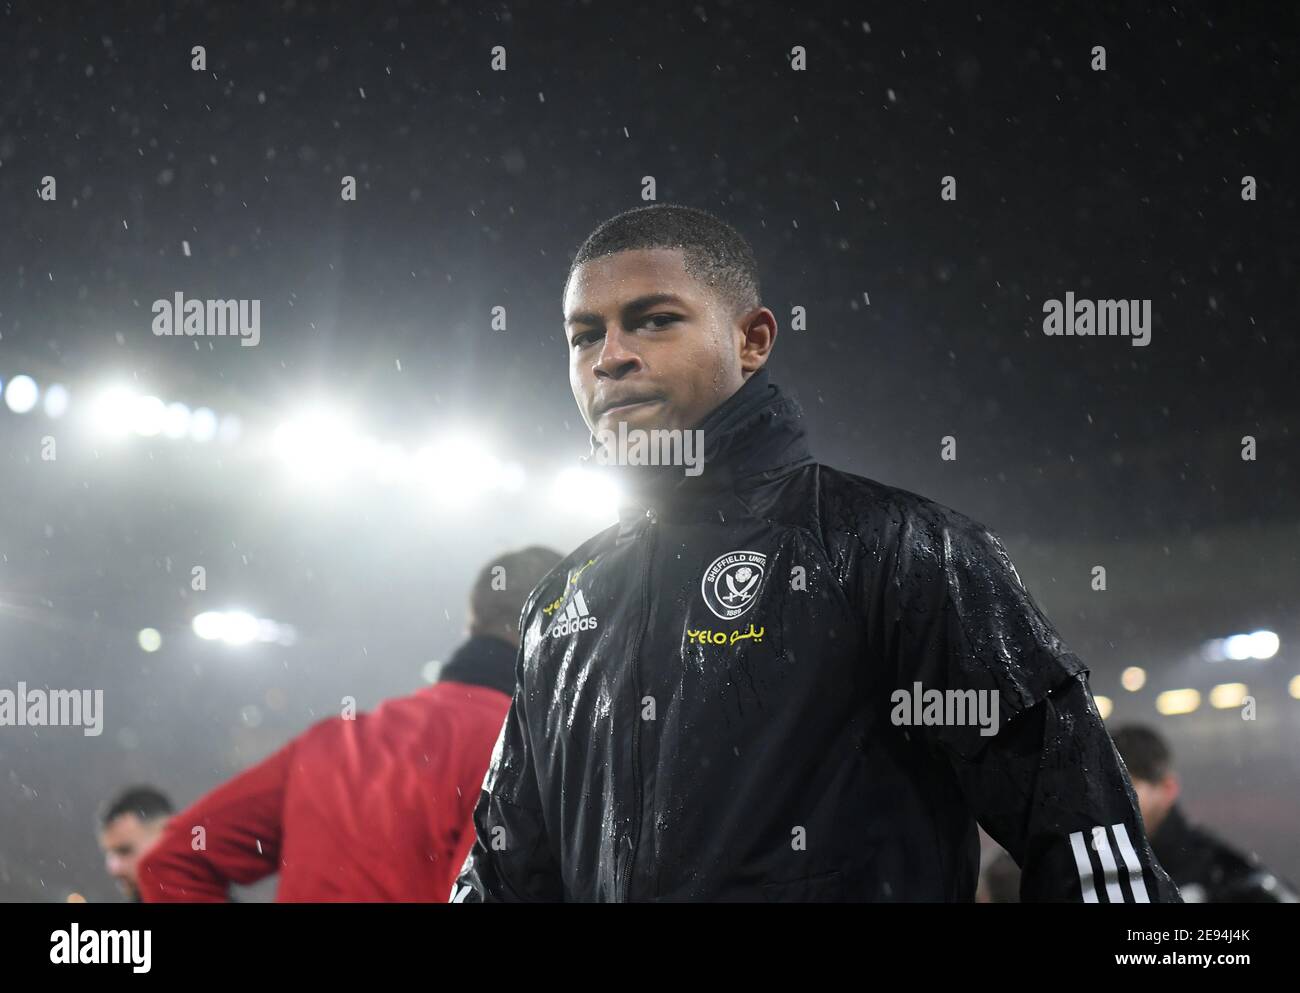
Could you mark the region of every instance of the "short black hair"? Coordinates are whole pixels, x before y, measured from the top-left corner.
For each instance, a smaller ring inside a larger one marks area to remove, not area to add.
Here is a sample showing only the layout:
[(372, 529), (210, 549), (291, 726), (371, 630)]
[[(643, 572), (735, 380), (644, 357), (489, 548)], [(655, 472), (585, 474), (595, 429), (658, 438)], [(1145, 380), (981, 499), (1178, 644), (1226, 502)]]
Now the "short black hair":
[(142, 821), (150, 821), (169, 816), (175, 811), (169, 798), (159, 790), (151, 786), (141, 785), (126, 788), (107, 803), (100, 814), (100, 823), (102, 827), (107, 827), (118, 818), (133, 813)]
[[(520, 615), (532, 589), (563, 559), (560, 553), (543, 546), (530, 546), (519, 550), (503, 554), (488, 562), (480, 571), (471, 590), (470, 603), (470, 633), (511, 637), (518, 628)], [(503, 586), (496, 582), (498, 568), (504, 581)]]
[(1112, 734), (1113, 741), (1132, 777), (1151, 783), (1157, 783), (1164, 779), (1172, 769), (1172, 753), (1166, 741), (1154, 729), (1144, 725), (1129, 725), (1118, 729)]
[(687, 273), (712, 290), (738, 315), (759, 306), (761, 301), (758, 267), (753, 249), (744, 237), (725, 221), (705, 210), (676, 204), (653, 204), (623, 212), (603, 222), (587, 238), (579, 248), (569, 268), (570, 279), (577, 267), (589, 261), (623, 251), (660, 248), (679, 249), (683, 252), (683, 267)]

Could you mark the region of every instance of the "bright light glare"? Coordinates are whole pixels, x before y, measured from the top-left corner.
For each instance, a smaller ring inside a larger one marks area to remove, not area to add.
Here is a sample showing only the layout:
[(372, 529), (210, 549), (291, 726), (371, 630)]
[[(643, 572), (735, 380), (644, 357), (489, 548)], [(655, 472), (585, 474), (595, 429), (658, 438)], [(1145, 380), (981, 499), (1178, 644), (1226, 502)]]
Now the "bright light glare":
[(218, 439), (221, 444), (231, 445), (238, 441), (242, 433), (242, 420), (236, 415), (225, 415), (221, 420), (218, 432)]
[(190, 424), (190, 437), (195, 441), (201, 443), (210, 442), (215, 436), (217, 432), (217, 419), (215, 414), (210, 408), (200, 407), (193, 411)]
[(113, 438), (122, 438), (129, 434), (132, 428), (132, 421), (137, 399), (136, 394), (126, 388), (116, 387), (106, 390), (97, 397), (92, 410), (93, 425), (102, 433)]
[(249, 613), (238, 611), (232, 611), (225, 615), (225, 621), (222, 640), (231, 645), (240, 646), (250, 643), (257, 637), (259, 630), (259, 620)]
[(10, 379), (4, 391), (4, 401), (11, 411), (21, 414), (29, 413), (35, 406), (39, 397), (39, 388), (30, 376), (19, 374)]
[(1261, 630), (1248, 634), (1238, 634), (1222, 639), (1214, 639), (1205, 643), (1202, 649), (1202, 657), (1208, 661), (1217, 662), (1228, 660), (1244, 660), (1249, 659), (1266, 660), (1275, 656), (1280, 648), (1280, 638), (1276, 633), (1268, 630)]
[(1274, 657), (1278, 652), (1280, 645), (1280, 638), (1276, 633), (1266, 630), (1260, 630), (1249, 635), (1252, 657), (1260, 660), (1264, 660)]
[(204, 640), (220, 640), (224, 627), (224, 614), (210, 611), (201, 613), (192, 620), (192, 629), (197, 636)]
[(1239, 634), (1225, 639), (1224, 646), (1224, 651), (1227, 658), (1233, 660), (1244, 660), (1252, 657), (1252, 640), (1249, 635)]
[(1164, 691), (1156, 698), (1156, 708), (1159, 713), (1168, 716), (1190, 713), (1196, 710), (1200, 704), (1200, 694), (1196, 689), (1187, 688)]
[(48, 387), (45, 394), (44, 409), (47, 416), (57, 419), (63, 416), (67, 409), (69, 402), (69, 391), (61, 384), (55, 383)]
[(1143, 668), (1136, 666), (1132, 666), (1125, 669), (1121, 675), (1121, 684), (1125, 690), (1132, 692), (1138, 691), (1145, 685), (1146, 679), (1146, 673)]
[(421, 464), (425, 478), (433, 484), (435, 500), (446, 506), (464, 506), (483, 493), (498, 486), (503, 464), (489, 452), (486, 445), (465, 435), (446, 436), (421, 453)]
[(138, 398), (133, 406), (131, 417), (131, 427), (137, 434), (148, 437), (155, 436), (162, 431), (166, 415), (166, 408), (162, 401), (155, 396), (144, 396)]
[(351, 469), (361, 450), (361, 444), (345, 417), (339, 412), (321, 409), (304, 413), (283, 423), (275, 432), (272, 442), (273, 450), (298, 481), (318, 484), (334, 482)]
[(552, 488), (552, 498), (557, 506), (571, 512), (594, 518), (609, 520), (616, 517), (621, 495), (619, 489), (612, 479), (597, 471), (576, 467), (571, 467), (564, 470), (557, 476)]
[(192, 620), (193, 632), (201, 639), (212, 641), (220, 641), (232, 646), (243, 646), (255, 641), (265, 643), (277, 643), (283, 645), (291, 645), (297, 641), (297, 632), (292, 626), (279, 624), (271, 620), (258, 618), (246, 611), (202, 612)]
[(501, 471), (499, 479), (501, 488), (509, 493), (519, 493), (525, 488), (526, 474), (524, 468), (517, 463), (511, 462), (503, 465)]
[(1240, 707), (1248, 693), (1247, 684), (1239, 683), (1223, 683), (1213, 687), (1209, 695), (1209, 701), (1212, 707), (1219, 709), (1228, 709)]
[(191, 415), (189, 408), (182, 403), (174, 402), (166, 406), (162, 427), (162, 433), (169, 439), (180, 439), (189, 435)]
[(409, 479), (413, 468), (411, 461), (402, 447), (394, 442), (381, 444), (372, 440), (369, 444), (366, 454), (367, 460), (378, 482), (383, 485), (391, 485), (404, 482)]

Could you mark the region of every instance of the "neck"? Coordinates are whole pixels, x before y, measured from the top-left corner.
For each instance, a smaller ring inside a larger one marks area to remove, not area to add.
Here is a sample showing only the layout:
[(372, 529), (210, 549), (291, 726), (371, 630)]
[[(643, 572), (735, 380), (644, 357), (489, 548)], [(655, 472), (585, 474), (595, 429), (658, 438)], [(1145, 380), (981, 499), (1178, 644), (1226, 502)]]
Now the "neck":
[(813, 461), (806, 444), (799, 405), (770, 381), (765, 370), (758, 370), (692, 429), (702, 441), (702, 456), (697, 465), (620, 465), (610, 470), (622, 485), (628, 500), (619, 513), (625, 524), (644, 516), (646, 510), (689, 513), (731, 513), (745, 490)]

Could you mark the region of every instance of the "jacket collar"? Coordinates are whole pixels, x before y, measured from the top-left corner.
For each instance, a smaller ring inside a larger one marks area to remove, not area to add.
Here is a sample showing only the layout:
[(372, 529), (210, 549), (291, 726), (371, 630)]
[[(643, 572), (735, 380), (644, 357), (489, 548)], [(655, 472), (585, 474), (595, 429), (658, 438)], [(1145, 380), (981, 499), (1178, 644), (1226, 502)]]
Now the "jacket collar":
[(731, 396), (704, 418), (697, 427), (703, 434), (703, 468), (698, 476), (687, 476), (683, 466), (626, 466), (610, 468), (624, 489), (624, 503), (619, 510), (620, 534), (635, 529), (650, 511), (666, 519), (692, 519), (742, 513), (746, 510), (744, 494), (814, 461), (808, 447), (801, 406), (770, 380), (766, 369), (759, 369)]
[(1188, 848), (1193, 838), (1193, 830), (1179, 806), (1175, 803), (1166, 813), (1157, 830), (1149, 836), (1149, 841), (1158, 858), (1174, 857)]
[(515, 685), (515, 648), (503, 639), (484, 635), (472, 635), (456, 649), (451, 658), (442, 668), (438, 677), (438, 682), (454, 682), (484, 686), (513, 696)]

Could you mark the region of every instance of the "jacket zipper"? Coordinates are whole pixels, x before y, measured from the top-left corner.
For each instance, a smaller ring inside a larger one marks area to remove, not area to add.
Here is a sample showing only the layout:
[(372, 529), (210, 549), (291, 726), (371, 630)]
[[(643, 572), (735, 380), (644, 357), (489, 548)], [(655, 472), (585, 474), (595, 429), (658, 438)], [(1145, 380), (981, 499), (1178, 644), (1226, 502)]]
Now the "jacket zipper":
[(648, 623), (650, 603), (650, 576), (654, 552), (654, 534), (652, 529), (657, 520), (654, 509), (646, 509), (646, 523), (642, 527), (641, 536), (649, 536), (647, 547), (646, 565), (643, 575), (641, 623), (632, 654), (632, 679), (635, 697), (635, 709), (636, 717), (632, 730), (632, 765), (635, 803), (632, 844), (625, 867), (622, 890), (623, 902), (628, 902), (632, 873), (638, 847), (642, 816), (643, 801), (639, 757), (639, 733), (641, 722), (641, 690), (639, 678), (639, 657)]

